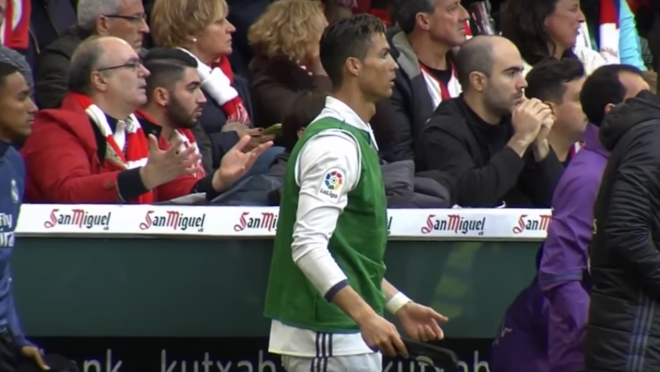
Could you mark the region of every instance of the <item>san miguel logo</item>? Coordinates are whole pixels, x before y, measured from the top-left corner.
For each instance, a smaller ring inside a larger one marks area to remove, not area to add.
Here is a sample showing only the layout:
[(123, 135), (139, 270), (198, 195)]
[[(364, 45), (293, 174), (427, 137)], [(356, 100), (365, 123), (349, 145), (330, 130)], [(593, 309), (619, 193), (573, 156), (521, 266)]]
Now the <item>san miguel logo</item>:
[(44, 222), (44, 228), (49, 229), (54, 228), (59, 225), (64, 226), (74, 226), (83, 229), (91, 229), (99, 226), (102, 230), (108, 231), (112, 213), (111, 211), (106, 214), (94, 214), (84, 209), (73, 209), (65, 213), (58, 209), (53, 209), (50, 214), (48, 220)]
[(526, 231), (546, 231), (550, 223), (552, 216), (551, 214), (547, 214), (531, 217), (526, 214), (524, 214), (519, 217), (517, 224), (513, 227), (512, 232), (515, 234), (520, 234)]
[(441, 219), (436, 218), (436, 215), (430, 214), (426, 220), (426, 224), (421, 229), (421, 234), (429, 234), (435, 231), (443, 231), (452, 232), (456, 234), (461, 234), (465, 235), (473, 232), (479, 235), (483, 235), (485, 227), (486, 217), (475, 219), (466, 218), (458, 214), (451, 214)]
[(260, 215), (254, 216), (250, 216), (250, 212), (243, 212), (241, 215), (237, 224), (235, 224), (233, 228), (235, 232), (241, 232), (247, 229), (253, 230), (256, 229), (260, 229), (268, 231), (268, 232), (276, 230), (278, 214), (270, 212), (261, 212)]
[(156, 211), (151, 210), (146, 213), (144, 221), (139, 226), (140, 230), (148, 230), (154, 228), (163, 228), (182, 231), (195, 230), (199, 232), (203, 232), (205, 223), (206, 213), (190, 216), (174, 210), (170, 210), (156, 214)]

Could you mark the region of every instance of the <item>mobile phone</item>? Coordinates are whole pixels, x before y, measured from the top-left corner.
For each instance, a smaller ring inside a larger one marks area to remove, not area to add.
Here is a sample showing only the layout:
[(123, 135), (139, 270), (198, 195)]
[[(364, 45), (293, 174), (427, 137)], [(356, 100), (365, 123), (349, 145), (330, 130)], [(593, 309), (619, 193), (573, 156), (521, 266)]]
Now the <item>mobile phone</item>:
[(266, 128), (261, 132), (261, 135), (271, 135), (280, 136), (281, 134), (282, 129), (282, 125), (281, 123), (277, 123)]

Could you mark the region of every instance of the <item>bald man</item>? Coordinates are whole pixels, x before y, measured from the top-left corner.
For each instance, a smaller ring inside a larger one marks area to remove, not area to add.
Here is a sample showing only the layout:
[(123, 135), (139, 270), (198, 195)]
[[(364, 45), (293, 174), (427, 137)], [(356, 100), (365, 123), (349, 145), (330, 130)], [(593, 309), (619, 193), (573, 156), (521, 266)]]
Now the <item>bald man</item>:
[[(68, 93), (59, 109), (41, 111), (35, 118), (33, 133), (22, 150), (29, 173), (25, 196), (29, 202), (46, 203), (132, 203), (147, 204), (168, 200), (193, 193), (205, 193), (210, 200), (230, 186), (234, 179), (251, 166), (253, 159), (262, 149), (244, 155), (240, 150), (250, 138), (241, 141), (228, 155), (227, 161), (221, 165), (222, 172), (218, 171), (201, 179), (197, 179), (199, 155), (192, 146), (184, 148), (182, 139), (174, 140), (169, 149), (158, 149), (159, 124), (141, 125), (133, 113), (146, 102), (146, 78), (149, 74), (142, 64), (134, 48), (122, 39), (111, 37), (94, 37), (82, 43), (73, 55)], [(99, 220), (100, 224), (108, 224), (108, 220)], [(225, 167), (230, 162), (230, 168)]]
[(456, 57), (456, 67), (463, 94), (457, 98), (443, 101), (422, 130), (416, 156), (419, 168), (440, 170), (449, 174), (456, 180), (455, 196), (459, 205), (466, 207), (478, 207), (485, 208), (502, 206), (524, 208), (549, 207), (554, 188), (563, 170), (562, 166), (548, 144), (547, 137), (554, 121), (550, 107), (535, 99), (527, 100), (522, 92), (527, 85), (523, 73), (523, 61), (517, 48), (507, 39), (497, 36), (477, 36), (466, 42)]

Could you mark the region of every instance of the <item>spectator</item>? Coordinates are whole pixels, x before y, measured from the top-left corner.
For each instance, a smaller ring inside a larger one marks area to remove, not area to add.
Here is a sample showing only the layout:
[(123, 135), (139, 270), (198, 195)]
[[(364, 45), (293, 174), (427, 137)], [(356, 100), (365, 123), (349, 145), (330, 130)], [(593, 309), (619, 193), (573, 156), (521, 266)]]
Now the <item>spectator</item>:
[[(95, 37), (83, 43), (72, 57), (71, 66), (70, 90), (60, 109), (41, 111), (35, 118), (34, 133), (27, 141), (22, 151), (28, 170), (26, 197), (30, 202), (63, 203), (106, 203), (127, 202), (145, 204), (166, 200), (197, 192), (205, 192), (210, 199), (231, 184), (232, 177), (225, 178), (221, 171), (200, 180), (192, 175), (199, 171), (197, 164), (200, 158), (192, 147), (179, 152), (181, 141), (175, 141), (170, 150), (160, 151), (156, 140), (160, 127), (142, 128), (133, 113), (146, 102), (145, 88), (148, 72), (141, 64), (137, 54), (125, 40), (114, 37)], [(241, 159), (245, 160), (245, 155), (240, 152), (249, 138), (245, 138), (229, 156), (242, 168)]]
[(297, 92), (305, 90), (314, 90), (328, 93), (332, 87), (319, 58), (319, 41), (327, 23), (319, 2), (306, 0), (280, 0), (271, 4), (264, 13), (250, 29), (248, 37), (255, 50), (255, 56), (250, 65), (253, 76), (251, 88), (254, 110), (253, 119), (255, 126), (264, 128), (277, 123), (281, 123), (286, 111), (293, 101)]
[(587, 126), (587, 119), (582, 109), (580, 101), (580, 93), (585, 80), (585, 74), (583, 66), (579, 61), (569, 58), (565, 58), (561, 60), (551, 59), (539, 63), (527, 74), (526, 78), (528, 86), (525, 90), (526, 98), (536, 98), (549, 105), (555, 117), (554, 124), (548, 138), (550, 145), (560, 161), (566, 165), (579, 148)]
[[(581, 0), (580, 4), (587, 21), (583, 23), (577, 41), (577, 47), (598, 51), (606, 62), (616, 64), (621, 63), (635, 66), (641, 69), (646, 69), (641, 53), (640, 42), (634, 14), (626, 0)], [(653, 11), (657, 12), (657, 6)]]
[(390, 33), (391, 52), (400, 68), (397, 72), (393, 94), (388, 103), (379, 105), (376, 116), (371, 120), (375, 128), (387, 128), (392, 130), (385, 143), (381, 143), (381, 155), (386, 161), (413, 160), (414, 154), (415, 142), (424, 124), (442, 101), (459, 95), (461, 91), (460, 85), (455, 77), (455, 68), (451, 49), (460, 45), (466, 40), (464, 24), (469, 18), (468, 12), (454, 0), (402, 0), (395, 3), (395, 19), (401, 29)]
[[(603, 146), (611, 152), (608, 163), (603, 173), (601, 184), (594, 207), (593, 235), (589, 250), (591, 289), (585, 345), (585, 371), (602, 371), (615, 370), (649, 372), (656, 371), (660, 361), (660, 351), (657, 347), (660, 334), (658, 326), (660, 319), (656, 310), (660, 296), (660, 254), (657, 243), (659, 227), (658, 212), (660, 208), (660, 173), (660, 152), (657, 147), (660, 140), (660, 99), (648, 90), (642, 90), (637, 96), (616, 105), (614, 101), (609, 101), (610, 113), (598, 113), (603, 120), (599, 134)], [(625, 92), (625, 88), (621, 86), (607, 95), (599, 92), (600, 98), (620, 98)], [(626, 76), (619, 74), (620, 80), (637, 78), (639, 85), (645, 85), (637, 69)]]
[(0, 360), (0, 370), (4, 372), (15, 372), (35, 369), (42, 370), (48, 369), (54, 372), (63, 371), (79, 371), (74, 363), (61, 357), (53, 356), (43, 356), (37, 347), (27, 340), (22, 330), (14, 302), (11, 272), (9, 261), (13, 252), (15, 241), (14, 236), (23, 199), (25, 183), (25, 165), (19, 154), (12, 146), (22, 143), (30, 134), (32, 122), (37, 109), (30, 96), (30, 89), (19, 68), (0, 61), (0, 125), (0, 225), (0, 248), (3, 252), (0, 262), (0, 286), (1, 290), (0, 301)]
[(144, 8), (141, 0), (80, 0), (77, 5), (77, 25), (67, 31), (42, 51), (38, 59), (36, 71), (36, 96), (38, 106), (43, 109), (58, 108), (68, 91), (68, 77), (72, 55), (80, 43), (91, 35), (114, 36), (123, 39), (133, 47), (136, 51), (140, 51), (144, 37), (149, 31), (145, 18)]
[[(166, 150), (176, 143), (181, 143), (180, 151), (192, 146), (195, 150), (195, 154), (204, 157), (197, 145), (192, 129), (199, 126), (198, 120), (206, 100), (200, 88), (201, 83), (197, 69), (197, 60), (189, 54), (179, 49), (154, 48), (144, 57), (145, 67), (150, 73), (146, 79), (147, 89), (147, 104), (140, 110), (136, 114), (143, 128), (160, 125), (162, 129), (159, 142), (159, 146), (162, 150)], [(231, 173), (241, 176), (245, 173), (236, 167), (246, 167), (245, 171), (249, 170), (257, 156), (273, 143), (268, 142), (252, 150), (255, 155), (248, 164), (243, 164), (237, 159), (227, 156), (222, 160), (220, 168), (215, 171), (217, 178), (226, 182), (220, 189), (225, 189), (235, 182), (237, 178), (231, 178)], [(206, 173), (200, 160), (198, 170), (194, 175), (198, 179), (203, 179)]]
[[(217, 169), (223, 156), (238, 142), (239, 137), (250, 134), (251, 138), (248, 149), (255, 148), (274, 139), (274, 136), (261, 136), (257, 130), (251, 128), (251, 103), (247, 81), (233, 74), (231, 66), (227, 57), (232, 51), (232, 34), (235, 30), (234, 26), (226, 19), (228, 8), (225, 0), (188, 0), (184, 2), (177, 0), (159, 0), (154, 3), (151, 17), (154, 41), (157, 46), (171, 48), (181, 48), (193, 56), (198, 62), (198, 72), (202, 80), (202, 89), (207, 100), (199, 120), (200, 124), (210, 138), (212, 145), (213, 169)], [(270, 153), (256, 165), (266, 171), (277, 153)], [(222, 131), (227, 122), (236, 122), (244, 124), (238, 131)]]
[(547, 142), (553, 120), (550, 108), (536, 99), (526, 100), (522, 91), (527, 85), (523, 75), (523, 62), (515, 46), (510, 41), (498, 36), (477, 36), (464, 44), (456, 58), (457, 74), (464, 92), (460, 97), (443, 101), (421, 132), (418, 149), (418, 167), (424, 169), (434, 169), (446, 172), (456, 180), (456, 191), (458, 204), (466, 207), (494, 207), (503, 204), (510, 207), (549, 207), (554, 187), (564, 169)]
[(573, 50), (577, 42), (577, 37), (582, 23), (586, 22), (578, 0), (537, 0), (532, 2), (524, 0), (509, 0), (503, 5), (501, 27), (502, 35), (510, 40), (515, 44), (523, 58), (525, 69), (525, 75), (536, 64), (548, 58), (576, 58), (583, 62), (587, 75), (606, 62), (598, 52), (584, 47)]

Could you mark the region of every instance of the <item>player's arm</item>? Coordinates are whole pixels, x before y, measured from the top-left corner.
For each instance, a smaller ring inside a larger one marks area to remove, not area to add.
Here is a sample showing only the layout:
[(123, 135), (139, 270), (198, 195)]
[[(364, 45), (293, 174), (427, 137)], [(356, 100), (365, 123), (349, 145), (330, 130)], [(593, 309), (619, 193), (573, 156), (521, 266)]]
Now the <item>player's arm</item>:
[[(321, 134), (309, 140), (300, 152), (296, 166), (296, 180), (300, 188), (296, 221), (293, 232), (292, 255), (294, 261), (312, 284), (328, 301), (332, 301), (356, 322), (375, 313), (373, 309), (350, 287), (346, 276), (328, 250), (328, 243), (336, 227), (338, 218), (347, 204), (347, 195), (358, 183), (361, 169), (358, 146), (353, 138), (343, 133), (335, 133), (331, 135)], [(342, 180), (341, 184), (333, 182), (332, 178), (337, 179), (338, 174)], [(336, 186), (332, 190), (328, 184)], [(329, 174), (330, 179), (325, 183)]]

